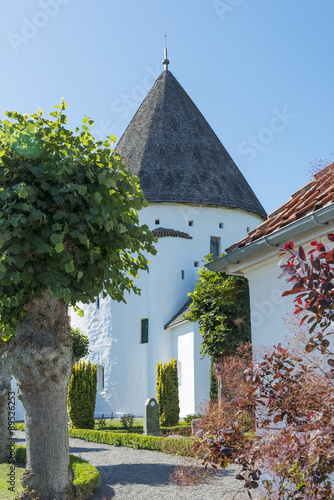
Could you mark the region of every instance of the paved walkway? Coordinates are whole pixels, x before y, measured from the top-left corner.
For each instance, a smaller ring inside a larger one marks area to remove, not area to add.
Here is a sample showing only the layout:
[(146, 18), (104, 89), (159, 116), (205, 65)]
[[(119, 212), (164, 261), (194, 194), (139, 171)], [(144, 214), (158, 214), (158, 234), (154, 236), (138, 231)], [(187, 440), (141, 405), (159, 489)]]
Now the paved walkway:
[[(186, 460), (182, 457), (146, 450), (136, 450), (125, 447), (117, 447), (85, 441), (78, 439), (70, 439), (70, 452), (81, 457), (97, 467), (101, 476), (100, 487), (90, 496), (90, 500), (176, 500), (209, 500), (213, 499), (236, 500), (249, 500), (248, 494), (242, 487), (242, 483), (234, 479), (235, 474), (240, 470), (232, 465), (226, 470), (220, 472), (203, 484), (180, 488), (171, 483), (169, 477), (174, 471), (177, 466), (187, 464)], [(18, 444), (25, 444), (25, 433), (16, 431), (15, 436)], [(257, 499), (256, 493), (252, 498)]]

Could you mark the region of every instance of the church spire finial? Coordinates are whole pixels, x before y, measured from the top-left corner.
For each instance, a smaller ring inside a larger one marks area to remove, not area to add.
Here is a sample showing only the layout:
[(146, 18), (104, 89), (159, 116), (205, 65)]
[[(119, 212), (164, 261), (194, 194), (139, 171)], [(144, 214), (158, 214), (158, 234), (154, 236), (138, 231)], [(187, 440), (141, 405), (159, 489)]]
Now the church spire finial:
[(167, 36), (165, 33), (165, 41), (164, 56), (164, 60), (162, 62), (165, 68), (165, 71), (168, 71), (169, 59), (168, 61), (167, 54)]

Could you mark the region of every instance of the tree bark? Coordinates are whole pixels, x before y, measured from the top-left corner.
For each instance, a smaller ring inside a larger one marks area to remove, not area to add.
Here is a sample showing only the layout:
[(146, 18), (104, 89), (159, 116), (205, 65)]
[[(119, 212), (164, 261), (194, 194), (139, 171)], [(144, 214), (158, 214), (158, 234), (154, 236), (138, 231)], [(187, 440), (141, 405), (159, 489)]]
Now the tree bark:
[(53, 299), (51, 292), (47, 290), (43, 294), (40, 301), (33, 297), (26, 305), (24, 310), (27, 314), (16, 329), (14, 340), (11, 344), (8, 359), (12, 373), (17, 381), (24, 409), (26, 432), (27, 461), (26, 470), (22, 477), (22, 483), (26, 490), (19, 498), (26, 499), (37, 498), (41, 500), (67, 500), (76, 498), (77, 490), (73, 485), (73, 476), (69, 461), (69, 449), (67, 409), (66, 403), (67, 387), (70, 378), (73, 362), (72, 340), (68, 317), (68, 305), (59, 299)]
[[(9, 406), (9, 394), (11, 390), (11, 376), (9, 370), (2, 357), (8, 345), (0, 339), (0, 463), (7, 461), (10, 455), (10, 448), (9, 446), (12, 440), (10, 435), (13, 420), (10, 418), (15, 416), (14, 413), (15, 410), (14, 405)], [(13, 412), (10, 415), (9, 411)]]

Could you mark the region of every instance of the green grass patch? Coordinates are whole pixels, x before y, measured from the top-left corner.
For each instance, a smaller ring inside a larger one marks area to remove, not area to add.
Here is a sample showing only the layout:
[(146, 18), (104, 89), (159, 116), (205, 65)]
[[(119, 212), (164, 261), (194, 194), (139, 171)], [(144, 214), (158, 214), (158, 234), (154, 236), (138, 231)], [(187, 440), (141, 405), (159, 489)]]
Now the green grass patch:
[[(88, 496), (98, 487), (100, 479), (100, 474), (97, 469), (86, 461), (74, 455), (70, 455), (70, 464), (76, 479), (72, 482), (79, 488), (82, 498), (86, 498)], [(15, 487), (16, 485), (15, 493), (8, 491), (8, 486), (6, 472), (9, 472), (9, 464), (0, 464), (0, 500), (10, 500), (15, 498), (15, 496), (22, 492), (22, 487), (19, 480), (25, 468), (15, 468)], [(15, 460), (23, 465), (26, 461), (26, 446), (17, 446), (15, 450)]]
[(10, 480), (8, 475), (11, 471), (10, 467), (14, 467), (7, 463), (2, 463), (4, 464), (0, 464), (0, 496), (1, 500), (12, 500), (22, 492), (23, 490), (20, 480), (20, 478), (24, 471), (24, 468), (19, 467), (15, 467), (15, 481), (14, 479), (15, 485), (13, 485), (14, 491), (9, 491), (11, 490), (7, 489), (13, 487), (6, 481)]
[(77, 438), (98, 443), (109, 444), (115, 446), (125, 446), (137, 449), (144, 449), (163, 452), (176, 455), (191, 456), (193, 455), (193, 443), (196, 438), (173, 438), (157, 436), (149, 436), (133, 433), (124, 433), (108, 431), (94, 430), (69, 429), (69, 436), (73, 438)]
[[(143, 420), (139, 419), (134, 420), (133, 426), (126, 428), (123, 427), (121, 420), (117, 419), (111, 420), (106, 420), (106, 425), (103, 429), (98, 426), (99, 420), (95, 420), (94, 430), (103, 431), (110, 431), (118, 433), (143, 434)], [(177, 426), (169, 427), (159, 427), (163, 434), (170, 434), (170, 433), (183, 435), (183, 436), (187, 437), (191, 435), (191, 426), (184, 422), (180, 422)]]
[(125, 428), (124, 427), (121, 420), (119, 419), (106, 419), (106, 424), (104, 428), (102, 429), (99, 428), (99, 420), (95, 418), (95, 422), (94, 429), (97, 430), (103, 430), (120, 431), (134, 433), (132, 432), (138, 433), (143, 432), (143, 420), (141, 419), (134, 419), (133, 425), (131, 427)]

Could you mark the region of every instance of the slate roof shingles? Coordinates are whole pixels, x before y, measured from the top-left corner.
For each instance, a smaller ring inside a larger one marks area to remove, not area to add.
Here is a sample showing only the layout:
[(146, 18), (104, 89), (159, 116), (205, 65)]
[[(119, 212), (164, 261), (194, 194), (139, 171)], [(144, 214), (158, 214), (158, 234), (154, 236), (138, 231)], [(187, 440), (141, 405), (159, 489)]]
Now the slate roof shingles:
[(116, 149), (127, 166), (129, 172), (139, 177), (141, 187), (148, 202), (161, 202), (195, 204), (239, 208), (265, 217), (266, 213), (244, 177), (204, 117), (170, 71), (163, 71), (142, 103), (120, 140)]
[(192, 239), (192, 237), (187, 233), (172, 229), (159, 227), (152, 230), (153, 235), (161, 238), (162, 237), (178, 237), (186, 239)]

